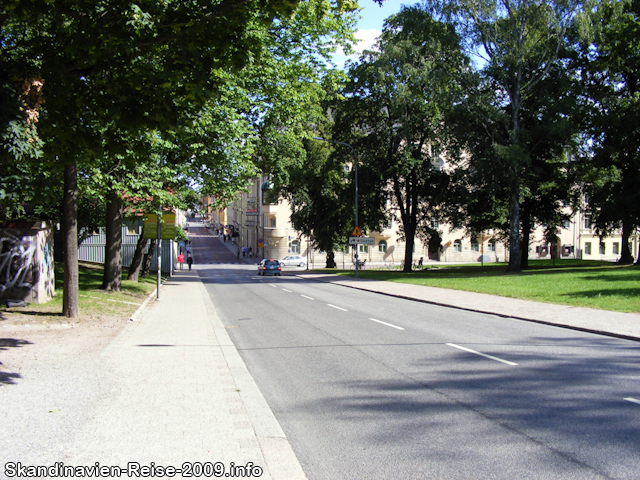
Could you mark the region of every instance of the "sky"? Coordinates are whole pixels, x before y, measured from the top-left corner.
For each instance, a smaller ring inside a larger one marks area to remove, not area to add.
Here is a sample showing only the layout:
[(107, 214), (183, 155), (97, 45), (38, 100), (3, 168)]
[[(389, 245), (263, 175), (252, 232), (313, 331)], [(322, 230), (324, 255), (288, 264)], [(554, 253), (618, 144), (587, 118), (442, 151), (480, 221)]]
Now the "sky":
[(359, 5), (363, 9), (360, 14), (362, 18), (358, 22), (358, 30), (356, 37), (360, 40), (359, 44), (355, 47), (358, 53), (348, 57), (341, 51), (336, 53), (333, 57), (334, 61), (339, 68), (343, 67), (346, 60), (357, 60), (361, 52), (366, 49), (370, 49), (374, 43), (376, 38), (381, 34), (384, 20), (390, 16), (400, 11), (402, 5), (413, 5), (420, 2), (417, 0), (385, 0), (381, 7), (372, 0), (359, 0)]

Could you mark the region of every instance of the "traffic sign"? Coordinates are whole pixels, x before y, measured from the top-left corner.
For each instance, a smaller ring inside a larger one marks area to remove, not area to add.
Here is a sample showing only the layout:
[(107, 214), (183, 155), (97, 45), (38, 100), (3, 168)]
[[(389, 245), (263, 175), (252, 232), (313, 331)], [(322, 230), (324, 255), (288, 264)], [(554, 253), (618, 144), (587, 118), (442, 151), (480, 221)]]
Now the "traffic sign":
[(352, 236), (349, 239), (349, 244), (352, 245), (360, 244), (373, 245), (375, 244), (375, 240), (374, 237)]
[(362, 235), (362, 233), (358, 226), (357, 227), (356, 225), (351, 234), (351, 237), (361, 237)]
[[(161, 225), (161, 233), (162, 239), (174, 240), (176, 235), (175, 220), (175, 213), (163, 213), (162, 217), (163, 221)], [(157, 218), (156, 214), (145, 214), (143, 218), (143, 237), (153, 239), (157, 238)]]

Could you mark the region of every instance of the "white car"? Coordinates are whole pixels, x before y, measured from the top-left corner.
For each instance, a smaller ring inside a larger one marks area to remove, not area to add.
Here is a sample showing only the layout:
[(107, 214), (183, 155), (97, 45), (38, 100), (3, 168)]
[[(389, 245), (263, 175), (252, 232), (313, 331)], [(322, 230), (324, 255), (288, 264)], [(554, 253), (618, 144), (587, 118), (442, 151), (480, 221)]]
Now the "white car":
[(306, 258), (298, 255), (293, 255), (289, 256), (286, 256), (284, 259), (280, 260), (280, 265), (283, 266), (297, 266), (301, 267), (306, 266), (307, 263)]

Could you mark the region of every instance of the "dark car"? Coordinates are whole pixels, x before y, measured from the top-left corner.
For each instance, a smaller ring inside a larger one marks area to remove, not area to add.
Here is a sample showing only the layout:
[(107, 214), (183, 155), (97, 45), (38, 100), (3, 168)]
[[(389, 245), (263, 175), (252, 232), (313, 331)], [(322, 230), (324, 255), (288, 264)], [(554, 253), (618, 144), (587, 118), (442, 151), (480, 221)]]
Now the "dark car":
[(281, 269), (280, 262), (276, 260), (268, 259), (263, 259), (258, 265), (258, 275), (276, 275), (281, 276)]

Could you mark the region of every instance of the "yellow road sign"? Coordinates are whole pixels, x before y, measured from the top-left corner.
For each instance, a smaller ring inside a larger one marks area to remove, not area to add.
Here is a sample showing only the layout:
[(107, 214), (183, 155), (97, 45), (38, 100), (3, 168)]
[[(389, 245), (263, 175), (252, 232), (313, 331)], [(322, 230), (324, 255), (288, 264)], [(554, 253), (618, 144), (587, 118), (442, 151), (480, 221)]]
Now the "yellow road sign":
[[(163, 213), (163, 222), (161, 225), (162, 238), (171, 240), (175, 239), (175, 213)], [(144, 225), (143, 234), (144, 238), (157, 238), (157, 214), (144, 214)]]

